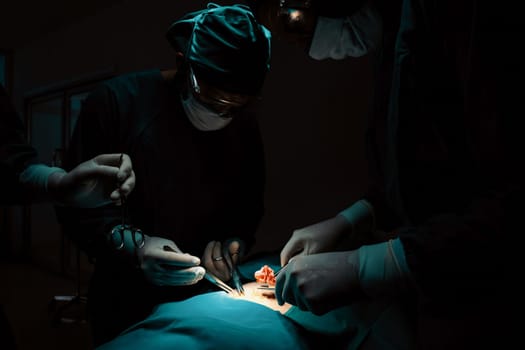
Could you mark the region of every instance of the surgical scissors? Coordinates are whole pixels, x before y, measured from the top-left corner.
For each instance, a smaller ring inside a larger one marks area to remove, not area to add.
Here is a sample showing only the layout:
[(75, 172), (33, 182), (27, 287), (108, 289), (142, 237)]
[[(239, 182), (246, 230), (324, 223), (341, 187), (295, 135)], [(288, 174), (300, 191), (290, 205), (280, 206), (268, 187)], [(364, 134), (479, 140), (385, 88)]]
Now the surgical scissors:
[[(113, 245), (116, 250), (120, 250), (124, 248), (125, 244), (125, 232), (128, 231), (132, 234), (132, 241), (136, 248), (141, 249), (145, 244), (145, 238), (144, 234), (141, 230), (130, 225), (122, 224), (114, 227), (110, 233), (109, 240)], [(116, 237), (121, 236), (118, 238)]]
[[(110, 241), (117, 250), (124, 248), (125, 242), (125, 231), (127, 230), (131, 233), (133, 242), (136, 248), (140, 249), (144, 246), (145, 242), (145, 237), (143, 233), (140, 229), (136, 228), (129, 224), (126, 224), (126, 220), (128, 215), (128, 208), (126, 196), (122, 195), (121, 198), (121, 224), (114, 227), (111, 232), (109, 238)], [(123, 153), (120, 156), (120, 164), (123, 160)], [(120, 235), (120, 240), (118, 240), (118, 235)]]

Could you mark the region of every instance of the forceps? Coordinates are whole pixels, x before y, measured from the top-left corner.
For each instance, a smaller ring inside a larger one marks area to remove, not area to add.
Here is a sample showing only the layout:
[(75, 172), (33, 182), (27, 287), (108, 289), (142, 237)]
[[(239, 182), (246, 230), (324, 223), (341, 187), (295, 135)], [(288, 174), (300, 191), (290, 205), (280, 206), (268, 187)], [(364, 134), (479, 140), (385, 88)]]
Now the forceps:
[(217, 277), (211, 273), (210, 272), (206, 272), (204, 277), (213, 284), (215, 285), (227, 293), (230, 293), (234, 290), (231, 287)]
[[(275, 289), (274, 285), (273, 287), (272, 287), (266, 284), (265, 284), (258, 286), (257, 289), (264, 290), (274, 291)], [(274, 272), (274, 277), (276, 278), (279, 274), (287, 265), (287, 264), (283, 266), (282, 266)]]
[[(229, 293), (233, 291), (233, 289), (224, 282), (210, 272), (206, 271), (205, 275), (204, 276), (207, 280), (221, 289), (227, 293)], [(166, 251), (177, 252), (169, 246), (168, 245), (164, 245), (163, 249)]]
[(233, 255), (239, 255), (243, 249), (243, 245), (239, 240), (239, 251), (230, 255), (229, 247), (230, 243), (234, 240), (228, 240), (222, 244), (222, 253), (225, 258), (226, 263), (231, 273), (232, 282), (238, 294), (242, 295), (244, 294), (244, 290), (241, 279), (241, 275), (237, 265), (233, 260)]

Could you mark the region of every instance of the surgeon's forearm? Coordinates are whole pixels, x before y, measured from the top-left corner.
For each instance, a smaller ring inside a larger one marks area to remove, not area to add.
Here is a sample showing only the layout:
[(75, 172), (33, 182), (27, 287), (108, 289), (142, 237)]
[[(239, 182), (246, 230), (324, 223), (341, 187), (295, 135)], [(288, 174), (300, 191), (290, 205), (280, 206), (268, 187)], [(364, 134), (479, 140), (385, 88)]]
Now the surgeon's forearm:
[(335, 218), (344, 218), (344, 220), (339, 220), (341, 227), (341, 232), (344, 232), (345, 236), (349, 236), (349, 244), (351, 248), (355, 248), (365, 244), (373, 243), (379, 240), (376, 233), (376, 226), (375, 211), (372, 205), (365, 199), (361, 199), (349, 207), (339, 213)]
[(61, 168), (48, 166), (44, 164), (34, 164), (26, 168), (19, 176), (19, 181), (21, 185), (27, 192), (33, 201), (53, 201), (57, 199), (57, 197), (60, 179), (66, 174), (66, 171)]

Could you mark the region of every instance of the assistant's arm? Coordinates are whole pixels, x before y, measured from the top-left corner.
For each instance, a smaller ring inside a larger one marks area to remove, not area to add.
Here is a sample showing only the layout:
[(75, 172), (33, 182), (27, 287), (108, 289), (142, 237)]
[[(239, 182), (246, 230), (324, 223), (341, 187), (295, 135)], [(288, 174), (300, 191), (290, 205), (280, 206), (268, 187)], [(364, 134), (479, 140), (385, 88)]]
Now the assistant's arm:
[[(120, 127), (116, 97), (113, 91), (107, 86), (103, 84), (92, 92), (84, 102), (66, 156), (65, 169), (69, 170), (86, 161), (100, 154), (109, 153), (117, 154), (122, 152), (118, 143)], [(111, 228), (119, 222), (121, 215), (121, 208), (113, 204), (109, 204), (96, 208), (70, 208), (62, 206), (56, 206), (58, 219), (64, 226), (65, 232), (85, 251), (91, 256), (96, 255), (106, 248), (106, 235), (110, 232)], [(119, 181), (115, 177), (115, 182)]]

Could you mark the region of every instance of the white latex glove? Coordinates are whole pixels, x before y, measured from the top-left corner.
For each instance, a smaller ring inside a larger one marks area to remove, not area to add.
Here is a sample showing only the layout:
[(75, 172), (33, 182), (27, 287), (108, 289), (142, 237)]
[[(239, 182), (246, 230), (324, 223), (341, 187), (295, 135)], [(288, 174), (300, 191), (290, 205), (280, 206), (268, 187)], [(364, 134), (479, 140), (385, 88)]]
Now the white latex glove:
[[(299, 256), (293, 257), (278, 275), (276, 281), (275, 293), (278, 303), (282, 306), (285, 302), (295, 305), (301, 309), (319, 315), (323, 314), (343, 305), (347, 305), (360, 300), (365, 296), (373, 298), (388, 295), (396, 295), (405, 291), (410, 286), (410, 278), (404, 255), (404, 251), (399, 240), (396, 240), (362, 247), (355, 251), (336, 252)], [(392, 247), (395, 242), (397, 248)]]
[(281, 267), (286, 265), (291, 258), (295, 256), (301, 256), (325, 252), (333, 250), (337, 247), (337, 243), (346, 235), (351, 233), (352, 227), (344, 217), (339, 215), (320, 222), (294, 231), (291, 237), (281, 251), (280, 256)]
[(127, 196), (134, 188), (136, 179), (131, 160), (129, 156), (125, 154), (103, 154), (80, 164), (68, 173), (62, 172), (55, 172), (49, 175), (47, 182), (47, 190), (54, 200), (60, 204), (78, 207), (98, 207), (113, 202), (120, 205), (122, 196)]
[(332, 218), (317, 223), (294, 231), (290, 239), (283, 248), (280, 254), (280, 258), (281, 266), (286, 265), (291, 258), (296, 255), (306, 255), (332, 251), (338, 249), (342, 240), (347, 240), (348, 244), (357, 247), (370, 236), (374, 229), (375, 223), (374, 215), (372, 206), (365, 200), (359, 200), (351, 206)]
[(200, 258), (182, 252), (173, 241), (159, 237), (154, 237), (146, 236), (145, 244), (142, 248), (137, 250), (139, 264), (147, 280), (153, 284), (159, 286), (174, 286), (191, 285), (196, 283), (204, 277), (205, 271), (203, 267), (199, 266), (200, 262)]
[[(206, 270), (210, 272), (225, 282), (229, 281), (231, 278), (231, 271), (229, 266), (237, 265), (240, 261), (242, 253), (242, 242), (238, 240), (235, 239), (231, 240), (227, 240), (224, 244), (228, 244), (225, 250), (223, 244), (217, 241), (210, 241), (207, 245), (203, 254), (202, 260)], [(232, 264), (227, 264), (229, 260)]]
[(336, 252), (297, 256), (290, 260), (288, 264), (278, 275), (276, 281), (275, 293), (278, 303), (282, 306), (285, 302), (296, 306), (305, 311), (310, 311), (316, 315), (320, 315), (338, 307), (362, 299), (364, 295), (360, 287), (358, 275), (359, 267), (358, 251)]

